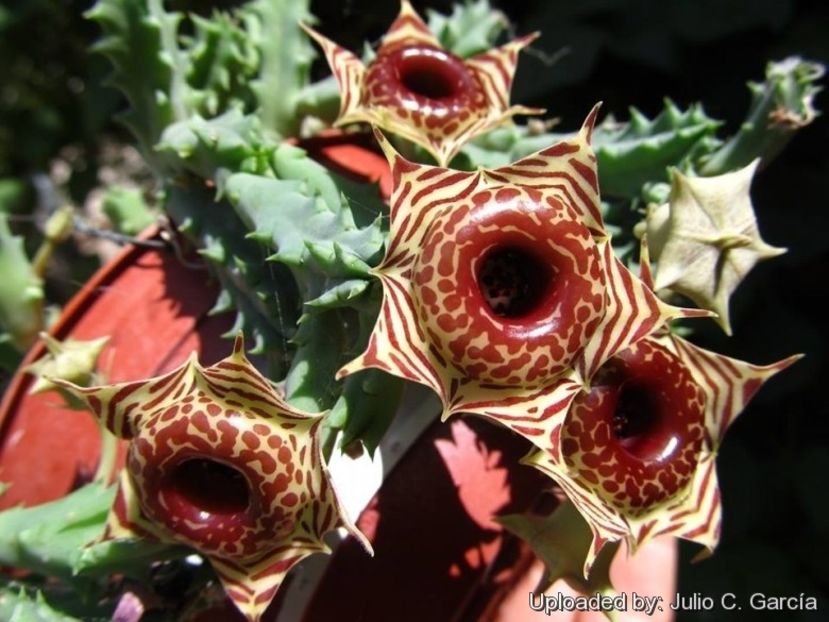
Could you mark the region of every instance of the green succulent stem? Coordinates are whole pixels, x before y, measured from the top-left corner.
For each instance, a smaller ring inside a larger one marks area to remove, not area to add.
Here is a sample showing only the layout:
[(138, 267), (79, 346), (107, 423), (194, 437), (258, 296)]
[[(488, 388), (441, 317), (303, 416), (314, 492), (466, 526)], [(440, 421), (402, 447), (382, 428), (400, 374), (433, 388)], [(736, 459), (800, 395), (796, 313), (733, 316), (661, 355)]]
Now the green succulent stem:
[(698, 171), (701, 176), (713, 176), (727, 173), (745, 166), (757, 157), (761, 157), (761, 166), (765, 165), (777, 155), (799, 129), (811, 123), (818, 114), (813, 105), (814, 97), (820, 89), (816, 84), (824, 75), (825, 67), (818, 63), (806, 61), (798, 57), (791, 57), (782, 61), (769, 63), (766, 72), (766, 81), (762, 83), (749, 83), (752, 99), (749, 111), (738, 132), (718, 150), (704, 160)]
[(340, 100), (339, 88), (336, 80), (332, 75), (324, 79), (305, 86), (298, 93), (296, 99), (296, 112), (299, 117), (316, 117), (328, 125), (333, 124), (339, 114)]
[(296, 113), (298, 91), (307, 81), (310, 64), (315, 54), (308, 39), (297, 25), (310, 19), (308, 0), (257, 0), (249, 6), (261, 19), (261, 36), (260, 45), (262, 60), (258, 79), (252, 84), (260, 103), (260, 115), (265, 127), (275, 131), (283, 136), (295, 136), (299, 133), (301, 118)]
[(0, 280), (0, 328), (7, 332), (0, 335), (0, 343), (10, 344), (17, 351), (24, 352), (33, 344), (44, 325), (43, 303), (44, 295), (42, 278), (29, 259), (24, 248), (23, 239), (13, 234), (9, 228), (7, 215), (0, 211), (0, 274), (4, 275)]
[[(530, 513), (501, 516), (496, 519), (504, 527), (527, 542), (545, 566), (545, 571), (536, 588), (538, 592), (546, 591), (556, 581), (563, 580), (572, 588), (583, 594), (614, 594), (610, 576), (610, 565), (619, 548), (619, 542), (609, 543), (601, 550), (588, 575), (584, 575), (584, 563), (593, 538), (589, 525), (574, 504), (568, 500), (559, 504), (553, 512), (546, 516)], [(608, 615), (611, 620), (618, 619)]]
[(66, 206), (59, 209), (49, 217), (44, 228), (44, 238), (32, 261), (32, 268), (35, 274), (42, 279), (45, 275), (50, 260), (58, 246), (70, 236), (73, 230), (73, 219), (74, 209), (70, 206)]

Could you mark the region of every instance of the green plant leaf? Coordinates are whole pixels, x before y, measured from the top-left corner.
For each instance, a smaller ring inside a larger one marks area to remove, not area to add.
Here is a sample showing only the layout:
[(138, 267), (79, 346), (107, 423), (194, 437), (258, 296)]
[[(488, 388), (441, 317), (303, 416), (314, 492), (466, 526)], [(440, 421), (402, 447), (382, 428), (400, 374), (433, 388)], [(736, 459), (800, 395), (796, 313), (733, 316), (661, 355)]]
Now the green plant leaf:
[[(299, 286), (303, 301), (329, 300), (338, 294), (326, 294), (331, 290), (340, 288), (343, 282), (368, 277), (369, 266), (378, 260), (384, 239), (379, 215), (367, 225), (359, 227), (343, 189), (351, 191), (353, 187), (343, 183), (321, 166), (308, 158), (302, 150), (286, 145), (279, 145), (273, 156), (274, 168), (279, 179), (241, 173), (231, 175), (224, 181), (223, 188), (241, 218), (252, 231), (251, 236), (274, 251), (269, 259), (289, 266)], [(359, 198), (360, 210), (367, 210), (366, 195)]]
[(43, 575), (70, 578), (74, 575), (75, 563), (83, 548), (101, 535), (114, 497), (115, 489), (93, 482), (58, 500), (29, 508), (17, 507), (0, 512), (0, 564), (28, 569)]
[(41, 575), (66, 579), (76, 588), (83, 583), (83, 578), (106, 577), (115, 573), (146, 580), (153, 562), (185, 556), (189, 549), (139, 539), (97, 542), (103, 532), (115, 494), (115, 487), (93, 482), (57, 500), (32, 507), (17, 507), (0, 512), (0, 564), (29, 570)]
[(191, 16), (194, 34), (187, 44), (191, 60), (187, 80), (193, 92), (193, 107), (202, 115), (209, 118), (235, 107), (250, 113), (256, 109), (256, 98), (249, 84), (258, 74), (260, 63), (260, 53), (251, 34), (259, 29), (252, 23), (253, 17), (243, 9), (232, 14), (214, 11), (209, 19), (195, 15)]
[(43, 304), (44, 296), (42, 280), (36, 273), (25, 252), (23, 239), (12, 234), (8, 224), (8, 215), (0, 211), (0, 273), (3, 277), (0, 281), (0, 326), (8, 333), (10, 340), (18, 350), (24, 351), (32, 344), (43, 327)]
[[(707, 116), (700, 105), (696, 104), (683, 111), (667, 99), (664, 108), (655, 118), (649, 119), (633, 107), (630, 111), (630, 121), (621, 123), (610, 116), (594, 129), (592, 145), (597, 157), (602, 196), (631, 199), (639, 196), (645, 183), (667, 180), (667, 171), (670, 166), (681, 166), (692, 159), (711, 152), (720, 145), (715, 135), (720, 123)], [(475, 141), (461, 151), (468, 160), (461, 163), (464, 168), (504, 166), (572, 135), (537, 131), (534, 126), (516, 126), (498, 129)]]
[(17, 588), (13, 585), (0, 587), (0, 620), (11, 622), (83, 622), (77, 618), (66, 615), (51, 607), (44, 598), (42, 592), (35, 590), (32, 596), (23, 585)]
[(271, 156), (277, 145), (276, 136), (263, 129), (260, 119), (255, 115), (246, 115), (234, 108), (212, 119), (207, 120), (196, 114), (186, 120), (175, 123), (166, 128), (157, 147), (158, 151), (178, 160), (177, 167), (204, 178), (217, 180), (220, 171), (224, 169), (233, 172), (246, 172), (264, 175), (273, 175)]
[(720, 175), (746, 166), (756, 158), (761, 158), (761, 166), (765, 165), (779, 153), (796, 131), (810, 124), (818, 114), (814, 106), (814, 98), (821, 89), (817, 84), (825, 74), (825, 66), (819, 63), (805, 60), (798, 57), (790, 57), (782, 61), (768, 63), (766, 70), (766, 80), (761, 83), (749, 82), (752, 99), (746, 118), (740, 126), (740, 130), (715, 152), (701, 157), (697, 172), (702, 176)]
[(177, 120), (186, 119), (190, 113), (189, 100), (191, 96), (186, 78), (189, 68), (189, 58), (180, 50), (177, 38), (181, 14), (164, 11), (161, 0), (99, 0), (86, 15), (101, 26), (104, 36), (93, 49), (106, 55), (115, 69), (110, 81), (125, 94), (131, 109), (122, 117), (138, 140), (147, 161), (157, 167), (163, 163), (152, 151), (165, 127)]
[(122, 186), (112, 186), (107, 189), (102, 202), (102, 209), (118, 231), (128, 235), (136, 235), (152, 224), (156, 219), (154, 212), (145, 201), (141, 190), (121, 187)]
[(260, 113), (264, 126), (284, 136), (298, 136), (300, 120), (296, 112), (299, 93), (307, 83), (311, 64), (315, 56), (315, 51), (308, 38), (298, 25), (303, 22), (307, 23), (312, 20), (308, 7), (308, 0), (256, 0), (247, 6), (246, 11), (257, 18), (259, 22), (257, 30), (249, 33), (255, 40), (262, 56), (258, 78), (251, 84), (260, 104)]
[(116, 574), (123, 574), (139, 580), (149, 581), (154, 563), (181, 558), (191, 553), (191, 550), (185, 547), (139, 539), (111, 540), (94, 543), (81, 549), (75, 557), (73, 569), (77, 575), (101, 577), (106, 577)]
[(546, 591), (556, 580), (563, 579), (574, 589), (585, 594), (599, 593), (608, 594), (613, 592), (609, 574), (610, 564), (619, 546), (618, 542), (604, 546), (595, 561), (588, 577), (584, 577), (584, 563), (593, 538), (590, 528), (573, 504), (568, 501), (560, 504), (550, 515), (518, 514), (497, 517), (496, 521), (527, 542), (545, 566), (545, 572), (536, 588), (537, 592)]
[(341, 447), (346, 448), (355, 441), (361, 441), (369, 453), (373, 454), (397, 412), (405, 384), (404, 380), (376, 369), (368, 369), (348, 377), (345, 381), (342, 395), (332, 410), (332, 419), (343, 432)]
[(280, 377), (287, 367), (289, 339), (293, 336), (301, 309), (294, 281), (286, 267), (264, 261), (269, 253), (254, 240), (248, 238), (248, 231), (226, 200), (215, 201), (213, 189), (197, 183), (169, 187), (166, 205), (167, 211), (183, 232), (194, 240), (200, 248), (200, 253), (212, 266), (222, 288), (222, 292), (212, 313), (231, 312), (236, 313), (236, 322), (226, 336), (231, 337), (243, 329), (252, 352), (265, 354), (275, 377)]
[(507, 28), (509, 23), (503, 12), (492, 9), (488, 0), (466, 0), (465, 4), (454, 4), (452, 15), (446, 16), (432, 10), (428, 10), (428, 26), (440, 42), (442, 46), (461, 58), (466, 58), (491, 49), (499, 37)]
[(347, 343), (346, 326), (337, 310), (305, 315), (300, 323), (298, 331), (293, 341), (298, 346), (285, 381), (285, 397), (292, 405), (309, 412), (318, 412), (331, 408), (340, 393), (342, 385), (335, 380), (335, 373), (343, 363), (343, 354)]
[(597, 157), (603, 196), (637, 197), (646, 183), (666, 180), (669, 166), (683, 167), (683, 163), (703, 152), (708, 153), (719, 144), (715, 136), (720, 123), (707, 116), (699, 103), (683, 111), (668, 99), (664, 108), (653, 120), (649, 119), (632, 107), (630, 121), (618, 129), (614, 129), (614, 121), (606, 121), (595, 130), (593, 142)]
[(338, 283), (316, 298), (306, 302), (306, 306), (315, 309), (331, 309), (350, 305), (350, 303), (365, 292), (369, 286), (369, 281), (362, 279), (347, 279)]

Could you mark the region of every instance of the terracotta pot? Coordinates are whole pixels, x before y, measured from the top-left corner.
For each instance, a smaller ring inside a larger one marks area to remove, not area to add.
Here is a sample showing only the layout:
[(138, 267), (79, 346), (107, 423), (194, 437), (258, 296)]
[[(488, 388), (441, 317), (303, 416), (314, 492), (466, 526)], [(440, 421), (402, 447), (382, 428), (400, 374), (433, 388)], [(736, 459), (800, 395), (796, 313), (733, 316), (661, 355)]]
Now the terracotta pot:
[[(311, 622), (338, 619), (364, 622), (492, 619), (494, 604), (533, 560), (526, 547), (487, 519), (493, 511), (519, 511), (528, 508), (545, 482), (543, 476), (517, 462), (528, 450), (525, 440), (477, 420), (459, 420), (452, 424), (432, 423), (397, 464), (359, 518), (358, 525), (370, 538), (377, 553), (372, 560), (355, 541), (344, 540), (313, 585), (298, 585), (307, 579), (292, 572), (265, 619)], [(220, 336), (230, 327), (230, 316), (208, 316), (218, 291), (206, 270), (184, 266), (172, 252), (131, 245), (94, 276), (69, 303), (51, 334), (58, 339), (111, 337), (99, 360), (110, 381), (130, 380), (162, 373), (180, 364), (194, 349), (207, 365), (227, 355), (231, 344)], [(67, 494), (79, 478), (94, 471), (99, 451), (98, 429), (90, 414), (64, 409), (57, 394), (28, 395), (33, 377), (18, 371), (0, 406), (0, 480), (12, 485), (0, 499), (0, 508), (41, 503)], [(363, 180), (377, 181), (387, 198), (391, 181), (385, 158), (368, 147), (368, 137), (336, 134), (302, 144), (317, 159), (338, 172)], [(203, 612), (200, 619), (215, 621), (241, 619), (230, 604)], [(25, 357), (25, 365), (42, 356), (44, 345), (38, 342)]]
[[(208, 317), (208, 312), (214, 303), (217, 291), (206, 270), (186, 268), (172, 252), (131, 245), (91, 278), (66, 307), (50, 334), (58, 339), (90, 339), (105, 336), (111, 337), (98, 360), (109, 380), (115, 382), (156, 375), (177, 366), (196, 348), (206, 362), (216, 361), (226, 354), (227, 345), (219, 336), (229, 328), (229, 317)], [(10, 484), (8, 491), (0, 497), (0, 508), (37, 504), (60, 497), (70, 491), (75, 481), (94, 471), (100, 447), (98, 426), (88, 413), (65, 408), (61, 398), (54, 392), (32, 395), (28, 393), (34, 377), (19, 370), (13, 378), (0, 406), (0, 480)], [(45, 345), (39, 340), (24, 357), (23, 368), (45, 353)], [(155, 237), (157, 230), (144, 234), (146, 238)]]

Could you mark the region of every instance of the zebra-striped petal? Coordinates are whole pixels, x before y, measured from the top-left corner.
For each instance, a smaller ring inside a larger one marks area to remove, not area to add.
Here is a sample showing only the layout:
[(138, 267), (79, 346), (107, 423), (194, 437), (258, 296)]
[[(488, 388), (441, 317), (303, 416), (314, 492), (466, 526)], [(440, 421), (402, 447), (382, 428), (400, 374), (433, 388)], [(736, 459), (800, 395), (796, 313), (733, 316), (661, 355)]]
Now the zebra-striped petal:
[(231, 356), (205, 369), (193, 357), (179, 368), (163, 376), (139, 382), (84, 388), (64, 382), (59, 383), (79, 398), (116, 434), (130, 440), (126, 463), (104, 537), (108, 539), (140, 536), (189, 545), (210, 560), (231, 599), (250, 622), (259, 620), (290, 568), (309, 554), (328, 550), (322, 536), (342, 526), (371, 549), (363, 536), (342, 512), (324, 466), (318, 435), (324, 416), (304, 413), (287, 404), (260, 373), (245, 359), (242, 338), (238, 337)]
[(593, 109), (577, 135), (503, 168), (466, 172), (412, 163), (400, 156), (378, 130), (377, 139), (389, 160), (393, 176), (389, 238), (384, 261), (373, 271), (383, 285), (384, 295), (379, 316), (365, 352), (340, 371), (340, 377), (371, 366), (432, 388), (442, 399), (445, 418), (456, 412), (479, 414), (506, 425), (546, 451), (558, 452), (559, 432), (571, 400), (606, 360), (658, 329), (673, 317), (696, 314), (664, 304), (615, 258), (601, 220), (595, 158), (589, 143), (598, 108)]
[(715, 450), (719, 447), (726, 429), (742, 411), (753, 396), (768, 379), (792, 365), (804, 355), (798, 354), (768, 365), (756, 365), (703, 349), (672, 333), (661, 340), (667, 347), (671, 348), (688, 368), (706, 395), (706, 412), (705, 425), (707, 437), (706, 441)]
[(537, 36), (530, 35), (464, 61), (443, 48), (407, 0), (402, 0), (400, 13), (383, 40), (375, 57), (367, 67), (353, 54), (306, 26), (305, 31), (320, 44), (340, 88), (341, 104), (337, 125), (365, 121), (403, 137), (427, 149), (441, 165), (446, 165), (465, 142), (505, 122), (516, 114), (539, 114), (544, 110), (509, 105), (509, 95), (519, 52)]
[(584, 567), (585, 576), (604, 543), (625, 539), (631, 551), (652, 537), (668, 534), (694, 541), (713, 551), (720, 537), (721, 505), (714, 460), (726, 429), (764, 382), (799, 359), (797, 355), (767, 366), (758, 366), (707, 351), (663, 330), (660, 335), (646, 338), (606, 362), (593, 379), (590, 392), (575, 397), (560, 434), (560, 453), (538, 450), (525, 461), (555, 479), (592, 527), (594, 540)]
[(677, 307), (663, 302), (644, 281), (637, 277), (615, 256), (609, 238), (604, 238), (597, 243), (602, 260), (606, 297), (605, 312), (599, 326), (574, 363), (575, 367), (583, 378), (591, 378), (608, 359), (646, 337), (665, 330), (669, 321), (681, 318), (704, 317), (712, 315), (709, 310)]

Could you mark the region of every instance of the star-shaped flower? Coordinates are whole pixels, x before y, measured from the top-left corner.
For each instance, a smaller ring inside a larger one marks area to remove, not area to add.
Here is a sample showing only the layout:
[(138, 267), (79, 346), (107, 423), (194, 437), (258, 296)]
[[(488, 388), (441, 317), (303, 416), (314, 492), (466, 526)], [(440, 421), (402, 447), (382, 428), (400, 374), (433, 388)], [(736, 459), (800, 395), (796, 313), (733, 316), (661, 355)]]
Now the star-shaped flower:
[(79, 385), (86, 385), (91, 381), (97, 365), (98, 359), (109, 338), (105, 337), (89, 340), (68, 339), (61, 341), (46, 333), (40, 333), (47, 350), (46, 355), (26, 367), (26, 371), (37, 376), (29, 392), (33, 394), (55, 389), (56, 385), (47, 378), (58, 378)]
[(290, 568), (310, 554), (329, 550), (322, 537), (333, 529), (344, 527), (370, 550), (367, 541), (341, 510), (324, 465), (318, 435), (324, 416), (305, 413), (289, 406), (245, 357), (242, 337), (238, 337), (231, 356), (204, 369), (194, 357), (175, 370), (163, 376), (142, 381), (86, 388), (55, 380), (86, 403), (93, 412), (115, 435), (130, 440), (127, 459), (104, 538), (111, 539), (140, 536), (189, 545), (210, 560), (231, 599), (250, 622), (258, 621)]
[[(525, 460), (556, 480), (584, 517), (593, 531), (593, 542), (584, 564), (585, 577), (604, 544), (625, 539), (631, 551), (652, 537), (668, 534), (700, 543), (710, 551), (717, 545), (720, 533), (721, 505), (714, 460), (727, 428), (765, 381), (800, 359), (799, 354), (769, 365), (754, 365), (700, 348), (662, 328), (609, 359), (594, 377), (591, 388), (574, 399), (560, 435), (560, 452), (538, 451)], [(652, 285), (646, 250), (643, 254), (643, 283)]]
[(759, 161), (758, 159), (739, 171), (714, 177), (689, 177), (673, 169), (670, 202), (651, 211), (648, 218), (648, 230), (657, 264), (655, 283), (657, 289), (669, 288), (687, 296), (699, 306), (716, 312), (720, 324), (727, 334), (731, 334), (728, 303), (735, 289), (757, 262), (784, 253), (785, 249), (773, 247), (761, 240), (750, 197), (750, 184)]
[(668, 319), (693, 313), (664, 304), (614, 257), (600, 214), (595, 158), (589, 144), (597, 107), (577, 135), (503, 168), (465, 172), (412, 163), (399, 156), (378, 131), (376, 135), (390, 162), (393, 177), (389, 239), (384, 260), (374, 271), (385, 289), (380, 313), (365, 353), (340, 371), (341, 377), (371, 366), (433, 388), (442, 400), (445, 417), (463, 411), (494, 419), (523, 435), (542, 448), (557, 448), (560, 425), (571, 401), (605, 360), (659, 328)]
[(385, 36), (374, 60), (365, 66), (358, 57), (308, 27), (304, 28), (321, 46), (340, 88), (341, 104), (337, 125), (359, 122), (367, 122), (399, 135), (427, 149), (441, 165), (446, 165), (466, 141), (503, 123), (516, 114), (540, 114), (543, 110), (509, 105), (509, 94), (520, 50), (537, 36), (530, 35), (463, 61), (443, 48), (407, 0), (402, 0), (400, 13)]

